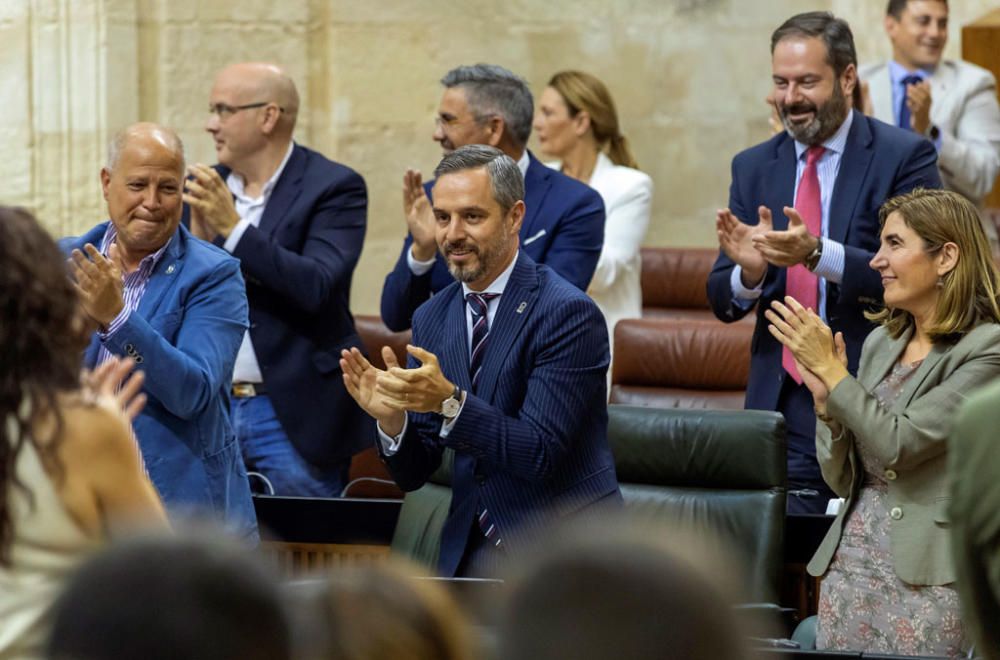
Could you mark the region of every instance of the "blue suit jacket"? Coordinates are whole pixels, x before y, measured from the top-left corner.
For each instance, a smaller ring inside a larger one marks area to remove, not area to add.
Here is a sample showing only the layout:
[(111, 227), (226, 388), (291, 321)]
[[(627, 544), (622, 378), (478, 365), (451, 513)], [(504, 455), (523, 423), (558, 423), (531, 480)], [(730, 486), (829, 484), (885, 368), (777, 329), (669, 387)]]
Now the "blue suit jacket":
[[(538, 263), (544, 263), (577, 288), (585, 291), (593, 276), (604, 241), (605, 208), (600, 194), (588, 186), (542, 164), (529, 152), (530, 163), (525, 176), (525, 215), (520, 233), (521, 250)], [(385, 280), (381, 300), (381, 313), (384, 323), (395, 332), (409, 329), (415, 310), (433, 294), (454, 282), (440, 253), (430, 273), (415, 277), (406, 262), (413, 238), (408, 234), (396, 264)], [(430, 198), (434, 181), (424, 185)]]
[[(247, 322), (247, 301), (237, 261), (224, 252), (195, 238), (181, 225), (152, 273), (138, 306), (124, 325), (103, 342), (112, 355), (136, 358), (137, 368), (145, 373), (144, 391), (149, 398), (145, 408), (133, 424), (149, 476), (172, 515), (219, 515), (236, 533), (256, 539), (256, 520), (242, 458), (228, 418), (230, 380), (235, 359)], [(82, 236), (61, 241), (66, 253), (87, 243), (99, 247), (108, 225), (106, 221)], [(85, 366), (94, 367), (102, 340), (95, 332), (84, 358)]]
[[(265, 207), (259, 227), (248, 227), (232, 255), (238, 258), (247, 284), (251, 339), (270, 399), (284, 431), (298, 451), (311, 463), (322, 467), (340, 463), (369, 445), (374, 423), (345, 391), (339, 365), (341, 349), (361, 345), (350, 309), (349, 297), (353, 273), (359, 259), (366, 230), (367, 192), (364, 180), (356, 171), (297, 144)], [(230, 168), (215, 166), (224, 181)]]
[(484, 503), (508, 548), (516, 551), (523, 542), (523, 530), (610, 496), (620, 498), (612, 455), (607, 440), (606, 371), (609, 360), (607, 329), (597, 306), (583, 293), (521, 251), (500, 302), (492, 327), (476, 394), (471, 393), (465, 304), (461, 285), (455, 281), (419, 309), (414, 318), (413, 343), (437, 355), (444, 375), (468, 393), (461, 413), (445, 439), (441, 438), (442, 417), (436, 414), (411, 414), (399, 452), (385, 460), (395, 480), (405, 491), (420, 488), (439, 465), (445, 446), (456, 451), (452, 480), (452, 504), (443, 529), (439, 567), (441, 574), (453, 576), (463, 555), (479, 502)]
[[(877, 308), (882, 298), (881, 276), (867, 265), (879, 247), (878, 209), (888, 199), (918, 187), (941, 188), (934, 146), (924, 138), (855, 112), (834, 188), (829, 211), (829, 238), (845, 245), (846, 261), (842, 283), (827, 283), (826, 319), (835, 332), (842, 331), (846, 342), (851, 373), (856, 373), (863, 341), (873, 327), (863, 316), (864, 310)], [(775, 229), (787, 229), (787, 219), (781, 208), (793, 205), (796, 170), (795, 141), (784, 132), (763, 143), (741, 152), (733, 160), (729, 207), (739, 219), (755, 225), (760, 204), (771, 209)], [(786, 269), (769, 266), (763, 285), (763, 294), (756, 305), (757, 321), (751, 347), (751, 367), (746, 399), (746, 408), (775, 410), (786, 373), (781, 365), (781, 345), (769, 334), (764, 312), (773, 300), (784, 297)], [(735, 321), (749, 312), (733, 302), (730, 278), (734, 263), (720, 251), (708, 281), (708, 296), (716, 317), (726, 322)]]

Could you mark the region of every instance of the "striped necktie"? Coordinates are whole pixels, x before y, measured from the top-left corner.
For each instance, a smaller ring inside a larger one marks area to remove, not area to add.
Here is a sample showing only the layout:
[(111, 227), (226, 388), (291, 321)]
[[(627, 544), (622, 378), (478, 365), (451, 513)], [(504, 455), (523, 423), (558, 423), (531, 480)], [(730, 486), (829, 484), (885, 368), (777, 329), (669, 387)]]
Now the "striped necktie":
[[(489, 333), (488, 307), (489, 301), (501, 295), (496, 293), (470, 293), (465, 296), (472, 315), (472, 335), (470, 365), (470, 373), (473, 391), (475, 391), (482, 368), (483, 357), (487, 346)], [(481, 504), (477, 518), (477, 522), (484, 537), (496, 547), (501, 547), (501, 540), (496, 525), (492, 522), (487, 508)]]
[(488, 308), (489, 301), (501, 295), (496, 293), (470, 293), (465, 296), (472, 315), (472, 336), (470, 366), (470, 373), (473, 391), (475, 392), (482, 366), (483, 358), (488, 342), (489, 331)]

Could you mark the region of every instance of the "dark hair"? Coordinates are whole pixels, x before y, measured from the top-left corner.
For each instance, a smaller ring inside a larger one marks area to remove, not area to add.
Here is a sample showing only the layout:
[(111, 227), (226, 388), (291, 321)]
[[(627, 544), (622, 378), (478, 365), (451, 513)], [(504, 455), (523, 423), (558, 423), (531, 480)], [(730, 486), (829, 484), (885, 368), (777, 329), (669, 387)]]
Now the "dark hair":
[(524, 79), (505, 68), (495, 65), (479, 63), (474, 65), (457, 67), (448, 72), (439, 82), (447, 88), (460, 87), (465, 91), (471, 112), (479, 123), (483, 123), (492, 116), (500, 116), (504, 121), (505, 127), (520, 147), (526, 145), (530, 136), (533, 117), (533, 100), (529, 87)]
[(512, 158), (496, 148), (486, 145), (466, 145), (446, 154), (434, 171), (435, 178), (459, 171), (484, 168), (489, 175), (494, 198), (505, 214), (513, 207), (516, 202), (524, 199), (524, 179), (516, 163)]
[(63, 428), (57, 398), (59, 394), (77, 389), (79, 385), (80, 356), (89, 334), (78, 310), (78, 295), (67, 277), (63, 256), (54, 241), (26, 209), (0, 206), (0, 358), (0, 510), (0, 565), (9, 565), (11, 544), (15, 533), (10, 507), (12, 488), (19, 488), (31, 498), (31, 490), (19, 480), (15, 470), (17, 456), (29, 438), (33, 422), (47, 415), (53, 415), (56, 423), (51, 439), (33, 438), (44, 465), (58, 476), (60, 468), (55, 453)]
[(203, 658), (213, 660), (287, 660), (291, 654), (290, 627), (276, 579), (246, 552), (209, 538), (137, 538), (110, 548), (83, 565), (71, 579), (53, 607), (52, 626), (45, 656), (52, 660), (111, 660), (121, 658), (143, 658), (147, 660), (172, 660), (176, 658)]
[(529, 658), (536, 660), (598, 660), (665, 657), (692, 660), (738, 659), (746, 656), (729, 600), (698, 566), (654, 541), (628, 537), (578, 538), (574, 548), (560, 539), (537, 551), (520, 577), (512, 581), (510, 596), (501, 619), (498, 657), (502, 660)]
[(778, 43), (786, 38), (821, 38), (826, 46), (827, 54), (826, 61), (833, 69), (837, 77), (841, 76), (850, 64), (857, 66), (857, 58), (853, 36), (848, 23), (829, 12), (814, 11), (798, 14), (790, 18), (774, 31), (771, 38), (771, 53), (773, 53)]
[[(902, 13), (911, 0), (889, 0), (886, 10), (886, 14), (891, 16), (898, 20), (901, 18)], [(942, 2), (947, 5), (947, 0), (935, 0)]]

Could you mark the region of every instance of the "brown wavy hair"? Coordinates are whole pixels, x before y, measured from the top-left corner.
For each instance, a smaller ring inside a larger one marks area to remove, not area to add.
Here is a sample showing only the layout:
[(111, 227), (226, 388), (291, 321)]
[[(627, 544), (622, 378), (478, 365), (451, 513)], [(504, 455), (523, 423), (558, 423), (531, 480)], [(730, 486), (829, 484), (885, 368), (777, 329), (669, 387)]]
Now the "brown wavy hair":
[[(933, 321), (927, 331), (932, 341), (958, 338), (983, 322), (1000, 323), (1000, 277), (978, 211), (965, 197), (950, 191), (918, 188), (908, 193), (889, 199), (879, 211), (880, 227), (884, 227), (889, 214), (898, 213), (906, 225), (921, 238), (928, 253), (934, 253), (950, 241), (958, 246), (958, 259), (954, 268), (942, 277)], [(886, 307), (878, 312), (865, 314), (868, 319), (883, 325), (893, 338), (899, 338), (915, 321), (908, 311)]]
[(639, 169), (628, 142), (621, 132), (617, 112), (613, 99), (604, 83), (591, 74), (580, 71), (568, 70), (556, 73), (547, 84), (560, 94), (568, 109), (572, 118), (582, 111), (588, 112), (591, 128), (599, 147), (603, 149), (607, 144), (608, 156), (614, 164)]
[[(15, 471), (16, 460), (25, 443), (33, 440), (47, 469), (57, 475), (61, 469), (55, 455), (63, 426), (58, 401), (59, 394), (79, 389), (80, 358), (88, 333), (79, 311), (77, 294), (67, 275), (63, 256), (54, 241), (27, 210), (0, 206), (0, 359), (0, 446), (0, 565), (9, 565), (11, 544), (15, 533), (11, 509), (11, 496), (14, 488), (22, 489), (31, 499), (30, 485), (21, 482)], [(47, 439), (31, 438), (31, 429), (40, 420), (50, 416), (56, 420), (55, 433)]]

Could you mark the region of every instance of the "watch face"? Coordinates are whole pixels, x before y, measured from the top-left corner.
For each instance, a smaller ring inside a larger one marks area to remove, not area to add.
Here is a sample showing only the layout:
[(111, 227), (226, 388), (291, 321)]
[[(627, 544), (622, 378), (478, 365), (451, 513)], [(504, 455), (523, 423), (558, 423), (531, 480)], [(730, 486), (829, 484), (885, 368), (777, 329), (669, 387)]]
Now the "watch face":
[(455, 397), (450, 397), (442, 403), (442, 415), (447, 418), (453, 418), (457, 415), (460, 408), (460, 403)]

